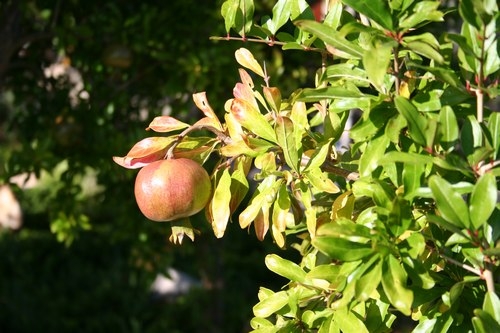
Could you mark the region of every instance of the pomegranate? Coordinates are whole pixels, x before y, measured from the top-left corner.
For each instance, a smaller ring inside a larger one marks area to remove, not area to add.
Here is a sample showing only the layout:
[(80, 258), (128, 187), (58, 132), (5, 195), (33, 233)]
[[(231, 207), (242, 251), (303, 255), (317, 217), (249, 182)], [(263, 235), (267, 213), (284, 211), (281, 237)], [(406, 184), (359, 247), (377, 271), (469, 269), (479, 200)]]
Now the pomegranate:
[(137, 175), (135, 183), (135, 198), (140, 210), (148, 219), (159, 222), (164, 221), (171, 221), (190, 216), (195, 214), (202, 210), (209, 202), (211, 195), (211, 183), (209, 175), (201, 165), (191, 159), (183, 158), (172, 158), (153, 162), (143, 167)]

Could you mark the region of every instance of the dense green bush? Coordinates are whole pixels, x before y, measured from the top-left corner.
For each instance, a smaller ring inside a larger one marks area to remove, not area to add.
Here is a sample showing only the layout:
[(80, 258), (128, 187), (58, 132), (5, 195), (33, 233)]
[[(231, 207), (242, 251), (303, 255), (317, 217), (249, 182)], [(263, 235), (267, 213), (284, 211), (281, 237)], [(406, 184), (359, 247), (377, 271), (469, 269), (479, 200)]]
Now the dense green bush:
[[(245, 47), (235, 51), (236, 60), (244, 69), (239, 70), (240, 80), (233, 89), (233, 98), (226, 102), (223, 117), (213, 111), (204, 93), (192, 95), (201, 112), (199, 121), (190, 125), (168, 116), (154, 118), (148, 128), (168, 135), (148, 137), (135, 144), (126, 156), (114, 159), (119, 165), (133, 169), (160, 158), (190, 157), (204, 164), (212, 155), (220, 158), (212, 173), (214, 195), (206, 210), (206, 215), (216, 237), (221, 237), (242, 199), (250, 192), (251, 199), (234, 218), (244, 230), (253, 225), (258, 240), (270, 235), (278, 247), (298, 249), (301, 259), (294, 261), (277, 254), (266, 255), (265, 262), (268, 269), (289, 281), (279, 290), (260, 288), (251, 325), (255, 332), (390, 332), (397, 317), (407, 317), (415, 322), (414, 332), (492, 332), (500, 330), (500, 304), (495, 277), (499, 264), (500, 212), (498, 200), (500, 133), (500, 113), (488, 109), (486, 102), (497, 97), (500, 67), (498, 36), (498, 7), (495, 1), (461, 0), (456, 8), (440, 8), (440, 1), (388, 0), (358, 1), (328, 1), (324, 19), (319, 20), (305, 1), (277, 1), (270, 15), (254, 21), (254, 5), (252, 0), (228, 0), (221, 6), (227, 35), (216, 39), (252, 42), (321, 55), (314, 86), (297, 89), (288, 96), (281, 93), (278, 82), (270, 83), (268, 68)], [(172, 241), (182, 242), (182, 233), (194, 239), (194, 232), (188, 219), (172, 226)], [(338, 145), (352, 111), (360, 112), (361, 116), (349, 131), (350, 142), (345, 152)], [(462, 22), (460, 33), (447, 32), (446, 11), (457, 11)], [(199, 129), (211, 131), (215, 136), (190, 136)], [(293, 32), (280, 30), (290, 21), (295, 27)], [(425, 29), (432, 23), (435, 35)]]

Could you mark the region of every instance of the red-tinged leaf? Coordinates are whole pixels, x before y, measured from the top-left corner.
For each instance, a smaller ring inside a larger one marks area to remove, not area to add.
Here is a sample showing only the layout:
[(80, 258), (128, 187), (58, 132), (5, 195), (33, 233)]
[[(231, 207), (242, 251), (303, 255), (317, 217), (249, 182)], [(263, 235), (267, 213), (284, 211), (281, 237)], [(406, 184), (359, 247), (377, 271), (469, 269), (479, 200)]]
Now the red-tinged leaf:
[(239, 72), (240, 78), (242, 83), (252, 89), (254, 88), (254, 83), (251, 77), (245, 69), (239, 68)]
[(174, 118), (169, 116), (158, 116), (160, 117), (155, 117), (146, 129), (147, 130), (153, 130), (153, 131), (162, 133), (183, 129), (189, 127), (189, 125)]
[(165, 157), (166, 151), (168, 147), (175, 139), (175, 137), (148, 137), (136, 143), (127, 154), (125, 157), (113, 157), (114, 162), (124, 167), (130, 169), (135, 169), (140, 168), (148, 164), (161, 159)]
[(206, 93), (204, 92), (199, 92), (201, 93), (197, 93), (193, 94), (193, 99), (197, 107), (204, 113), (206, 117), (213, 119), (214, 125), (217, 129), (222, 129), (222, 126), (216, 114), (213, 110), (208, 101), (206, 97)]
[(258, 62), (257, 62), (252, 54), (249, 50), (244, 48), (241, 48), (235, 51), (235, 57), (237, 62), (242, 66), (252, 71), (260, 76), (264, 78), (265, 74), (262, 68)]
[(258, 108), (258, 104), (256, 99), (254, 96), (252, 89), (245, 84), (243, 83), (237, 83), (233, 89), (233, 94), (236, 99), (239, 99), (244, 100), (248, 102), (254, 106), (256, 108)]
[(195, 127), (202, 128), (213, 128), (219, 131), (222, 131), (222, 127), (218, 119), (214, 119), (209, 117), (204, 117), (192, 125), (192, 127), (197, 128)]
[(237, 122), (232, 113), (226, 113), (224, 117), (224, 118), (229, 136), (234, 140), (240, 140), (245, 137), (243, 129), (240, 123)]
[(231, 112), (236, 120), (244, 127), (248, 130), (264, 139), (268, 140), (272, 142), (276, 142), (276, 136), (274, 131), (272, 127), (264, 116), (260, 113), (258, 109), (253, 106), (250, 102), (240, 99), (236, 98), (232, 100), (231, 108)]
[(263, 206), (259, 211), (254, 221), (254, 225), (257, 238), (262, 242), (269, 229), (269, 207), (267, 206)]
[(247, 162), (248, 158), (241, 156), (236, 159), (235, 164), (235, 169), (231, 176), (231, 183), (230, 190), (231, 198), (229, 207), (232, 214), (238, 207), (248, 192), (249, 188), (249, 184), (247, 178)]
[(279, 89), (275, 87), (264, 87), (263, 90), (264, 96), (267, 102), (271, 107), (272, 111), (279, 112), (281, 108), (281, 102), (282, 98), (281, 93)]

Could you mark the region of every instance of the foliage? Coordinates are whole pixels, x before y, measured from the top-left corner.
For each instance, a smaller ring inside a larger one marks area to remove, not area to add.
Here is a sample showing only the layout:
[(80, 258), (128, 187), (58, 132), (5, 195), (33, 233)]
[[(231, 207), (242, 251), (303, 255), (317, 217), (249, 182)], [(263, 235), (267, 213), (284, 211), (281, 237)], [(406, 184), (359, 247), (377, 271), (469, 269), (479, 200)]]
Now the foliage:
[[(299, 89), (286, 96), (270, 82), (267, 70), (246, 47), (235, 52), (240, 78), (220, 117), (211, 107), (204, 93), (195, 93), (192, 98), (204, 116), (191, 127), (169, 116), (154, 119), (148, 128), (167, 135), (146, 138), (137, 143), (126, 156), (114, 160), (126, 168), (136, 168), (165, 156), (188, 157), (204, 164), (214, 155), (219, 158), (212, 172), (214, 195), (205, 212), (216, 237), (223, 237), (228, 223), (247, 193), (252, 197), (235, 219), (243, 229), (253, 228), (261, 241), (269, 234), (279, 248), (294, 247), (302, 258), (298, 263), (272, 253), (265, 258), (267, 268), (289, 281), (279, 292), (261, 287), (251, 323), (254, 332), (389, 332), (397, 316), (406, 316), (415, 321), (414, 332), (491, 332), (500, 330), (500, 302), (494, 277), (499, 265), (500, 209), (498, 202), (500, 113), (489, 110), (486, 102), (497, 97), (500, 66), (498, 35), (498, 4), (494, 1), (460, 0), (457, 10), (463, 22), (459, 33), (446, 32), (434, 35), (425, 30), (428, 25), (444, 24), (447, 16), (439, 1), (388, 0), (358, 1), (329, 1), (325, 18), (318, 23), (305, 0), (277, 1), (271, 15), (253, 23), (253, 1), (228, 0), (221, 6), (227, 35), (216, 39), (252, 41), (321, 55), (322, 63), (317, 72), (315, 86)], [(339, 141), (354, 110), (362, 114), (349, 131), (350, 143), (342, 148)], [(215, 136), (191, 136), (192, 132), (201, 129), (211, 131)], [(293, 33), (280, 30), (289, 22), (293, 23)], [(192, 226), (184, 226), (184, 232), (192, 237)], [(230, 37), (234, 31), (241, 37)]]

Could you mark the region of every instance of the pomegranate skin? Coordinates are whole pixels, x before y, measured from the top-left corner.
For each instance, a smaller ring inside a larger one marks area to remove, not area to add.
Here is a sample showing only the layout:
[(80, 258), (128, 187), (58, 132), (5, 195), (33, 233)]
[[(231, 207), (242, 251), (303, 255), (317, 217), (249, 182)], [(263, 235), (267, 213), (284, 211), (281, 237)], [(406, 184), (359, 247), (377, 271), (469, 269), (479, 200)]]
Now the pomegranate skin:
[(171, 221), (190, 216), (195, 214), (202, 210), (209, 202), (211, 195), (211, 183), (209, 175), (201, 165), (190, 159), (180, 158), (178, 159), (166, 159), (153, 162), (143, 167), (138, 173), (136, 178), (134, 192), (136, 200), (140, 210), (148, 219), (159, 222)]

